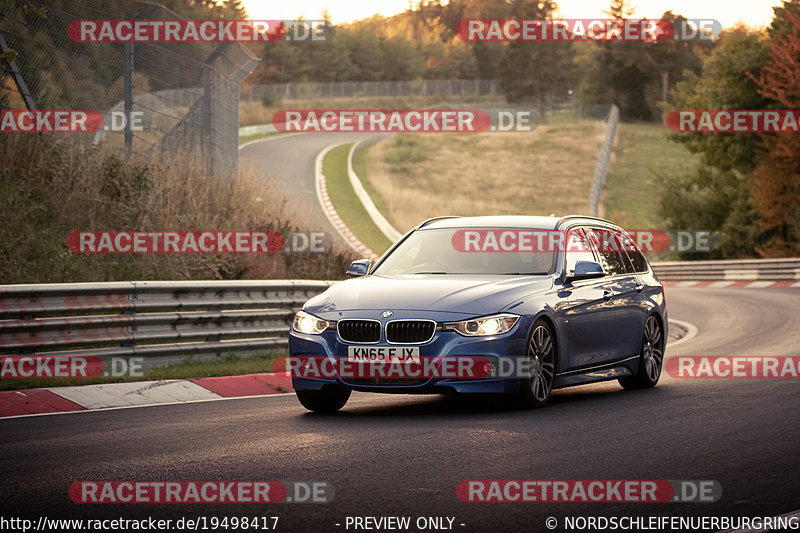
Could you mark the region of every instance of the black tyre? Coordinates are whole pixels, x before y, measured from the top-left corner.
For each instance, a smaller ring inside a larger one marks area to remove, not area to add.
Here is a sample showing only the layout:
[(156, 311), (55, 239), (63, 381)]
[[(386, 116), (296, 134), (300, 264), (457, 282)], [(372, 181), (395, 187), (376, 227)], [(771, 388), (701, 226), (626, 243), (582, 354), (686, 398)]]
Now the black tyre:
[(297, 398), (304, 407), (309, 410), (314, 412), (331, 413), (338, 411), (346, 404), (351, 394), (351, 390), (343, 387), (328, 387), (319, 391), (305, 390), (300, 390), (296, 391)]
[(647, 320), (645, 325), (640, 353), (639, 367), (636, 375), (618, 379), (621, 386), (626, 389), (644, 389), (654, 387), (659, 380), (663, 364), (664, 352), (664, 340), (662, 327), (656, 315), (650, 315)]
[(530, 377), (522, 379), (516, 401), (517, 405), (524, 408), (539, 408), (544, 406), (548, 401), (551, 395), (555, 372), (556, 352), (555, 336), (549, 323), (545, 320), (539, 319), (534, 323), (527, 346), (525, 356), (528, 360), (530, 365)]

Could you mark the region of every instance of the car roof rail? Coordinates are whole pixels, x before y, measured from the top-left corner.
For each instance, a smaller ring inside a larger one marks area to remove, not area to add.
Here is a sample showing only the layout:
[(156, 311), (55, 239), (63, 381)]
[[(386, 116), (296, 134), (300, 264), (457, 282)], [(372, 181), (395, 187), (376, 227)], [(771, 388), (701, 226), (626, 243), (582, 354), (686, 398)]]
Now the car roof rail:
[(416, 229), (419, 229), (431, 223), (439, 220), (456, 218), (460, 218), (459, 216), (449, 215), (445, 216), (434, 217), (426, 220), (419, 225), (418, 225)]
[(608, 220), (598, 217), (583, 215), (568, 215), (560, 218), (558, 225), (565, 221), (572, 219), (583, 219), (597, 221), (606, 223), (616, 227), (620, 227), (614, 223)]

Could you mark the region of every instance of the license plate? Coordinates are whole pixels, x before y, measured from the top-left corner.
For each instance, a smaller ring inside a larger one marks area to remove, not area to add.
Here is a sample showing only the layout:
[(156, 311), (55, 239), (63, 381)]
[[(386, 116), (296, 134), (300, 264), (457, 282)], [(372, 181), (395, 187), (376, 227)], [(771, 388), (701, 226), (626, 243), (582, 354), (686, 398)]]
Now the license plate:
[(392, 363), (396, 362), (405, 363), (415, 362), (420, 364), (420, 356), (419, 347), (383, 346), (348, 346), (348, 361), (357, 362)]

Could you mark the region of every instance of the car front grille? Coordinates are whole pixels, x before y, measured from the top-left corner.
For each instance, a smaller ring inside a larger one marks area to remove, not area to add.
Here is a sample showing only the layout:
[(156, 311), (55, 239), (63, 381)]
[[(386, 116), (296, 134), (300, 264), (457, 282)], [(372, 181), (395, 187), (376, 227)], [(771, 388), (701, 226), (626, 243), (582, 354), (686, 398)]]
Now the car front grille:
[(435, 322), (426, 320), (399, 320), (390, 322), (386, 326), (386, 337), (388, 342), (402, 344), (413, 344), (424, 343), (432, 339), (435, 332), (436, 326)]
[(361, 343), (376, 343), (380, 341), (381, 333), (381, 326), (380, 322), (373, 320), (340, 320), (337, 324), (338, 335), (344, 342)]

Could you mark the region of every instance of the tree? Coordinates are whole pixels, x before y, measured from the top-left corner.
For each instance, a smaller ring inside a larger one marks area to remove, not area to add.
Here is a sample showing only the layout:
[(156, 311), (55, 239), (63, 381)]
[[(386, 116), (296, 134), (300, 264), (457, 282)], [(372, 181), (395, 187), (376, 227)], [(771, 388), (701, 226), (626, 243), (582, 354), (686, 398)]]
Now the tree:
[[(567, 98), (569, 89), (574, 81), (575, 74), (573, 69), (574, 53), (571, 42), (538, 42), (512, 41), (506, 47), (499, 69), (499, 78), (508, 102), (534, 102), (537, 106), (541, 123), (546, 124), (546, 107), (548, 103)], [(515, 18), (530, 19), (550, 19), (557, 6), (554, 2), (547, 0), (543, 1), (517, 0), (513, 6), (512, 13)]]
[[(759, 135), (752, 133), (716, 133), (685, 132), (669, 134), (670, 141), (681, 143), (700, 157), (693, 173), (677, 177), (661, 176), (660, 213), (671, 229), (698, 229), (715, 231), (718, 237), (718, 249), (709, 257), (734, 257), (753, 256), (764, 235), (755, 225), (756, 215), (747, 183), (748, 175), (754, 170), (759, 147)], [(686, 74), (686, 80), (677, 84), (670, 94), (672, 102), (666, 110), (683, 109), (766, 109), (771, 101), (760, 94), (757, 84), (744, 73), (750, 73), (757, 76), (767, 61), (769, 48), (761, 34), (744, 28), (736, 28), (723, 34), (714, 50), (705, 61), (700, 75)]]
[[(437, 2), (427, 7), (433, 10), (439, 9), (438, 15), (442, 23), (447, 29), (450, 35), (455, 35), (459, 22), (464, 19), (502, 19), (512, 17), (514, 6), (523, 4), (526, 0), (451, 0), (444, 6), (440, 6)], [(504, 56), (506, 46), (500, 42), (490, 42), (478, 41), (468, 43), (473, 55), (478, 78), (487, 79), (495, 79), (499, 77), (499, 65)], [(545, 0), (544, 4), (551, 4), (551, 0)]]
[[(686, 73), (686, 80), (677, 84), (671, 94), (673, 103), (667, 107), (667, 111), (679, 109), (767, 109), (770, 101), (760, 94), (758, 84), (744, 73), (751, 73), (757, 77), (768, 59), (769, 46), (760, 33), (741, 27), (724, 32), (714, 50), (703, 64), (701, 75)], [(704, 164), (724, 170), (735, 170), (744, 175), (748, 174), (754, 169), (760, 136), (754, 133), (723, 133), (711, 134), (698, 132), (672, 133), (670, 139), (686, 146), (691, 152), (703, 155)]]
[[(684, 72), (689, 71), (696, 74), (702, 69), (702, 60), (707, 57), (713, 47), (713, 42), (709, 39), (709, 35), (698, 32), (694, 39), (688, 40), (668, 40), (642, 44), (643, 55), (646, 60), (657, 72), (661, 85), (661, 102), (667, 103), (670, 85), (684, 78)], [(681, 15), (677, 15), (670, 11), (666, 11), (659, 20), (668, 22), (673, 28), (682, 27), (688, 20)]]
[[(581, 55), (580, 69), (583, 74), (578, 91), (578, 99), (582, 104), (599, 105), (618, 104), (622, 119), (650, 120), (653, 115), (653, 110), (647, 97), (648, 88), (655, 78), (652, 66), (648, 64), (643, 54), (643, 43), (633, 42), (604, 41), (596, 43), (582, 43), (583, 47), (591, 47)], [(621, 20), (629, 18), (634, 13), (627, 0), (612, 0), (609, 10), (605, 12), (612, 19)]]
[[(796, 256), (800, 251), (800, 140), (797, 133), (789, 132), (760, 134), (763, 148), (759, 152), (757, 164), (748, 182), (759, 224), (766, 232), (764, 244), (759, 248), (759, 254), (767, 256)], [(776, 102), (774, 108), (800, 109), (800, 3), (786, 1), (782, 7), (775, 8), (775, 17), (769, 31), (770, 39), (769, 59), (757, 78), (751, 74), (750, 79), (756, 81), (761, 95)]]
[[(623, 119), (652, 120), (658, 116), (658, 102), (666, 102), (670, 88), (683, 78), (686, 71), (699, 73), (703, 59), (708, 54), (714, 43), (704, 33), (691, 40), (666, 40), (654, 42), (624, 41), (606, 41), (598, 43), (581, 43), (581, 47), (590, 47), (579, 55), (579, 65), (584, 73), (578, 93), (578, 100), (583, 104), (602, 104), (617, 103)], [(627, 0), (613, 0), (606, 14), (614, 20), (628, 20), (633, 12)], [(666, 11), (660, 19), (673, 24), (679, 24), (687, 20), (682, 16)]]

